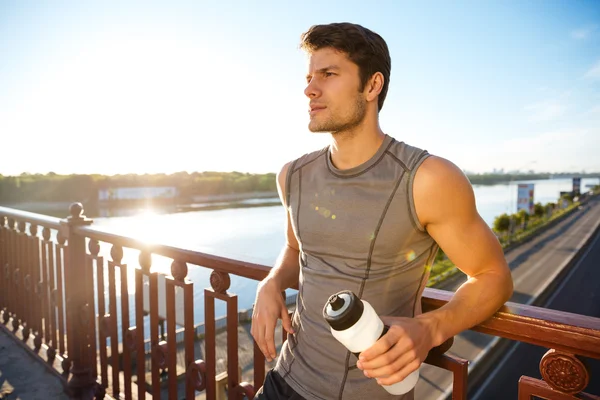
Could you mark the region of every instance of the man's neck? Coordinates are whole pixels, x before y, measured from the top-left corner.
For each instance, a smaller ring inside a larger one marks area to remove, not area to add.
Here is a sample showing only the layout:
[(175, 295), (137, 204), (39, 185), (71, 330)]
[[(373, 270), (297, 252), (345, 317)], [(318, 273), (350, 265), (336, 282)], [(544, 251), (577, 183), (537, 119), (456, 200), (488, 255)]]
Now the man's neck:
[(343, 132), (332, 134), (332, 140), (330, 148), (331, 154), (331, 161), (336, 168), (343, 170), (356, 167), (366, 162), (376, 154), (384, 140), (385, 135), (378, 125), (373, 129), (357, 129), (352, 132)]

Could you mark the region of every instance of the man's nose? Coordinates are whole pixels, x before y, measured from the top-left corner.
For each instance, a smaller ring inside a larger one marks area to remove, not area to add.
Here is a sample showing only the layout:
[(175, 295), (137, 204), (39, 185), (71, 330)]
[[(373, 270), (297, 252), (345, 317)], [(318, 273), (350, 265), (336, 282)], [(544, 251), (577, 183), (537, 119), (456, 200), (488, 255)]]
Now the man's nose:
[(304, 93), (307, 97), (313, 99), (311, 98), (319, 97), (321, 93), (321, 92), (317, 84), (315, 79), (313, 77), (308, 83), (304, 91)]

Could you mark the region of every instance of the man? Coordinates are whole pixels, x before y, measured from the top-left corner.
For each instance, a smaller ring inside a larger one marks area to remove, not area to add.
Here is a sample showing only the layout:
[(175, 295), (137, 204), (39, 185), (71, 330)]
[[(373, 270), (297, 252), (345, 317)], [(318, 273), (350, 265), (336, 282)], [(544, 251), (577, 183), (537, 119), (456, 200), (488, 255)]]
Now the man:
[[(430, 349), (488, 318), (506, 302), (512, 293), (512, 278), (497, 239), (477, 212), (472, 187), (460, 169), (448, 161), (396, 140), (381, 130), (378, 119), (389, 86), (391, 63), (387, 45), (379, 35), (358, 25), (343, 23), (313, 26), (302, 37), (302, 47), (310, 55), (305, 94), (309, 98), (310, 131), (331, 133), (331, 145), (285, 165), (277, 177), (279, 195), (287, 210), (287, 243), (268, 277), (258, 285), (251, 333), (268, 360), (275, 359), (274, 330), (278, 317), (288, 334), (275, 368), (267, 374), (263, 387), (257, 394), (257, 399), (395, 399), (380, 386), (399, 382), (421, 365)], [(322, 315), (323, 307), (330, 295), (344, 289), (351, 290), (370, 303), (390, 329), (369, 349), (361, 353), (358, 360), (333, 337)], [(420, 300), (439, 246), (469, 278), (459, 289), (447, 305), (429, 313), (421, 314)], [(290, 320), (280, 292), (296, 283), (299, 287), (296, 310)], [(400, 398), (413, 399), (412, 391)]]

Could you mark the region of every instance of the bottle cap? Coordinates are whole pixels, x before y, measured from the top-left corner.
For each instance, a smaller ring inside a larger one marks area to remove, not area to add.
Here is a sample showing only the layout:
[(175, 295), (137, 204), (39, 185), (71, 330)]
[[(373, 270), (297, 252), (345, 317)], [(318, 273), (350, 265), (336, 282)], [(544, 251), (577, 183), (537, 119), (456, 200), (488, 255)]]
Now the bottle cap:
[(341, 331), (349, 328), (355, 324), (361, 317), (363, 312), (364, 306), (361, 300), (352, 291), (344, 290), (330, 296), (323, 309), (323, 315), (325, 319), (334, 330)]

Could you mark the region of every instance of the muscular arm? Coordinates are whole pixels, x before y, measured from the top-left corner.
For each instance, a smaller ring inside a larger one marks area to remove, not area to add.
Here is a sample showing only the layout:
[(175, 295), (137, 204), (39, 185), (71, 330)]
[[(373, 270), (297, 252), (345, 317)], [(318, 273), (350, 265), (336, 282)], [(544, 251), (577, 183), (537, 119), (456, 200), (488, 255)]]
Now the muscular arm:
[(429, 157), (417, 170), (413, 187), (414, 202), (419, 221), (457, 267), (467, 275), (468, 279), (456, 292), (450, 301), (440, 309), (411, 318), (382, 317), (385, 323), (391, 326), (390, 330), (369, 349), (362, 353), (358, 365), (364, 371), (366, 376), (378, 378), (378, 383), (388, 385), (402, 380), (420, 366), (430, 349), (441, 344), (447, 339), (487, 319), (509, 299), (513, 290), (511, 274), (498, 241), (493, 233), (477, 212), (473, 190), (466, 176), (454, 165), (448, 161), (437, 157)]
[[(266, 278), (259, 283), (253, 312), (251, 333), (266, 358), (270, 361), (276, 357), (276, 353), (274, 341), (274, 331), (277, 319), (281, 318), (283, 328), (290, 333), (293, 333), (291, 323), (286, 306), (281, 295), (283, 291), (289, 287), (296, 286), (299, 279), (299, 246), (291, 225), (289, 212), (286, 212), (286, 244), (282, 250), (278, 259)], [(283, 204), (285, 204), (286, 190), (285, 185), (289, 164), (286, 164), (277, 176), (277, 186), (279, 195)]]
[(417, 318), (428, 324), (433, 335), (433, 346), (440, 345), (447, 339), (489, 318), (510, 298), (513, 290), (512, 278), (501, 247), (496, 237), (477, 212), (472, 188), (466, 177), (456, 166), (444, 159), (432, 157), (423, 163), (416, 176), (413, 190), (416, 210), (420, 221), (431, 236), (458, 268), (468, 276), (468, 280), (458, 289), (450, 301), (438, 310), (423, 314)]

